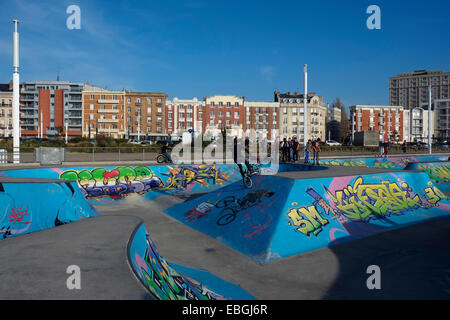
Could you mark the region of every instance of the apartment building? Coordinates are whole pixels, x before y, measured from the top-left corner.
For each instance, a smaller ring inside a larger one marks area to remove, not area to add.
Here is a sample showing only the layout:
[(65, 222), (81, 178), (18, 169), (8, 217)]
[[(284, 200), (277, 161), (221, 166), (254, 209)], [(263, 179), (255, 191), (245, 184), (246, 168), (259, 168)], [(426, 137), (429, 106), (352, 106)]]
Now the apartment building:
[(400, 73), (395, 77), (391, 77), (389, 81), (389, 104), (393, 106), (403, 106), (410, 110), (419, 107), (424, 103), (428, 103), (428, 87), (432, 86), (432, 100), (449, 99), (450, 83), (450, 73), (442, 70), (433, 71), (421, 70), (420, 70), (409, 73)]
[(0, 137), (6, 138), (12, 136), (13, 131), (12, 124), (12, 101), (13, 97), (12, 88), (12, 82), (6, 84), (0, 84)]
[(126, 134), (125, 105), (125, 91), (112, 91), (105, 89), (88, 85), (86, 85), (82, 93), (82, 117), (83, 121), (82, 130), (82, 136), (93, 139), (97, 134), (101, 134), (115, 138), (125, 138)]
[(350, 107), (350, 114), (351, 130), (353, 137), (356, 132), (371, 131), (379, 132), (380, 137), (383, 141), (402, 142), (405, 140), (409, 141), (409, 110), (407, 110), (402, 106), (386, 106), (364, 105), (356, 105)]
[[(280, 139), (292, 137), (297, 137), (300, 143), (304, 143), (304, 95), (297, 92), (291, 93), (290, 92), (282, 93), (275, 91), (274, 94), (274, 101), (279, 103), (279, 116), (280, 120), (279, 127)], [(326, 128), (327, 106), (324, 102), (322, 96), (319, 96), (314, 93), (309, 93), (307, 96), (307, 133), (306, 140), (319, 138), (323, 141), (326, 137)]]
[(125, 129), (126, 137), (134, 139), (155, 141), (160, 140), (166, 140), (168, 136), (167, 127), (165, 126), (166, 118), (166, 102), (168, 97), (165, 93), (137, 92), (125, 91), (124, 95), (125, 103), (125, 121), (126, 125)]
[(215, 95), (210, 97), (205, 97), (205, 111), (203, 115), (203, 134), (207, 136), (211, 134), (216, 134), (222, 130), (231, 130), (233, 136), (234, 135), (238, 134), (240, 130), (247, 131), (245, 107), (244, 106), (244, 98), (231, 95)]
[(165, 127), (168, 134), (175, 140), (181, 137), (183, 133), (189, 130), (193, 130), (196, 132), (203, 133), (204, 128), (203, 123), (206, 101), (200, 101), (195, 97), (192, 99), (180, 99), (175, 97), (171, 100), (166, 100), (166, 108)]
[(253, 101), (244, 101), (245, 113), (245, 127), (248, 131), (248, 129), (254, 130), (259, 137), (263, 137), (272, 142), (272, 134), (276, 132), (279, 128), (279, 114), (280, 106), (279, 102)]
[(436, 139), (443, 141), (450, 141), (450, 99), (440, 99), (435, 101), (434, 102), (435, 110), (434, 114), (435, 118), (435, 130), (434, 132)]
[(20, 92), (21, 132), (21, 137), (34, 137), (53, 138), (64, 135), (66, 130), (66, 124), (68, 129), (68, 137), (82, 136), (82, 93), (84, 85), (80, 83), (74, 83), (62, 81), (36, 81), (34, 82), (24, 82), (21, 86)]

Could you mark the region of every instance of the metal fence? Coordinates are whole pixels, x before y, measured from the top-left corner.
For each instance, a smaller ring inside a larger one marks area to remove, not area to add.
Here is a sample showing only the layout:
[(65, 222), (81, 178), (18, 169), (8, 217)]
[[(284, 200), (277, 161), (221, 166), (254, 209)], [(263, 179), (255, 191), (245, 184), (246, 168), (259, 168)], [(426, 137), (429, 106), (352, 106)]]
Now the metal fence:
[[(66, 147), (65, 150), (64, 162), (116, 162), (120, 161), (143, 162), (155, 162), (160, 150), (156, 148), (148, 146), (118, 147), (99, 147), (93, 146), (91, 147)], [(321, 157), (331, 158), (364, 156), (369, 157), (380, 156), (380, 151), (379, 147), (336, 146), (325, 146), (321, 148)], [(404, 156), (413, 154), (424, 155), (428, 154), (428, 149), (425, 147), (408, 147), (405, 153), (401, 146), (392, 146), (389, 150), (389, 156)], [(40, 162), (36, 158), (35, 148), (29, 147), (20, 147), (20, 163), (35, 163)], [(13, 163), (13, 155), (12, 148), (4, 148), (0, 150), (0, 163)], [(450, 154), (450, 148), (444, 147), (433, 147), (433, 154)], [(302, 158), (302, 151), (298, 154)]]

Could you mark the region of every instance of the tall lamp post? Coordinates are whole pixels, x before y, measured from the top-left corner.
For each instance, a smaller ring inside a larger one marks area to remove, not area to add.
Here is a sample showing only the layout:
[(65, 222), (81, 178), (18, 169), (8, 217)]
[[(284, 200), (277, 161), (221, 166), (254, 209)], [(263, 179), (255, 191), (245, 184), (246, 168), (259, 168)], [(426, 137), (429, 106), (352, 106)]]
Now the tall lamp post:
[(306, 151), (307, 137), (307, 96), (308, 92), (307, 89), (308, 73), (307, 68), (307, 64), (305, 64), (304, 67), (304, 138), (303, 140), (305, 149)]
[(19, 39), (18, 26), (19, 20), (13, 20), (14, 25), (13, 40), (13, 109), (13, 163), (20, 163), (20, 121), (19, 98), (19, 48)]
[(428, 153), (431, 154), (432, 154), (432, 149), (431, 132), (431, 111), (432, 95), (431, 88), (432, 90), (431, 84), (428, 89)]

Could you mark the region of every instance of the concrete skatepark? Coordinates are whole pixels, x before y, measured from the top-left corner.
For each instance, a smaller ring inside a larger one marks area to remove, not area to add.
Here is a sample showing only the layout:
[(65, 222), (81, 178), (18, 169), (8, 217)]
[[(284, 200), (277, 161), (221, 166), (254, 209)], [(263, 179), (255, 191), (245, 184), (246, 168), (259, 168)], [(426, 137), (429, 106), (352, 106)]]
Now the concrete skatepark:
[[(165, 166), (125, 164), (50, 168), (5, 168), (1, 173), (3, 213), (1, 223), (2, 288), (0, 298), (5, 299), (408, 299), (450, 299), (450, 267), (448, 234), (450, 230), (449, 171), (448, 155), (432, 156), (322, 160), (320, 166), (281, 164), (276, 174), (254, 177), (254, 189), (245, 189), (234, 165)], [(382, 290), (368, 290), (366, 267), (376, 264), (380, 266), (382, 273)], [(81, 267), (82, 290), (67, 290), (68, 265), (77, 265)]]

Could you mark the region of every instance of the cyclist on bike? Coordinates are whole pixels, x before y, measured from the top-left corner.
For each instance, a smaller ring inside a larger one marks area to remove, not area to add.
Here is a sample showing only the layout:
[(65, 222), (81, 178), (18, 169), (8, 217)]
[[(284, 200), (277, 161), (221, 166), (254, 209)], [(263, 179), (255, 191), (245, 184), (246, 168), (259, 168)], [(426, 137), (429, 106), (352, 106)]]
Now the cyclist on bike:
[[(253, 166), (249, 161), (249, 139), (250, 138), (246, 137), (245, 142), (245, 156), (244, 160), (246, 167), (246, 168), (250, 175), (252, 174), (253, 170)], [(238, 163), (238, 158), (237, 137), (235, 137), (234, 140), (234, 161), (238, 166), (241, 174), (244, 179), (244, 175), (245, 171), (244, 171), (242, 163)]]
[(161, 148), (161, 154), (163, 154), (169, 161), (171, 163), (173, 162), (169, 153), (168, 154), (168, 149), (169, 147), (168, 142), (165, 142)]

